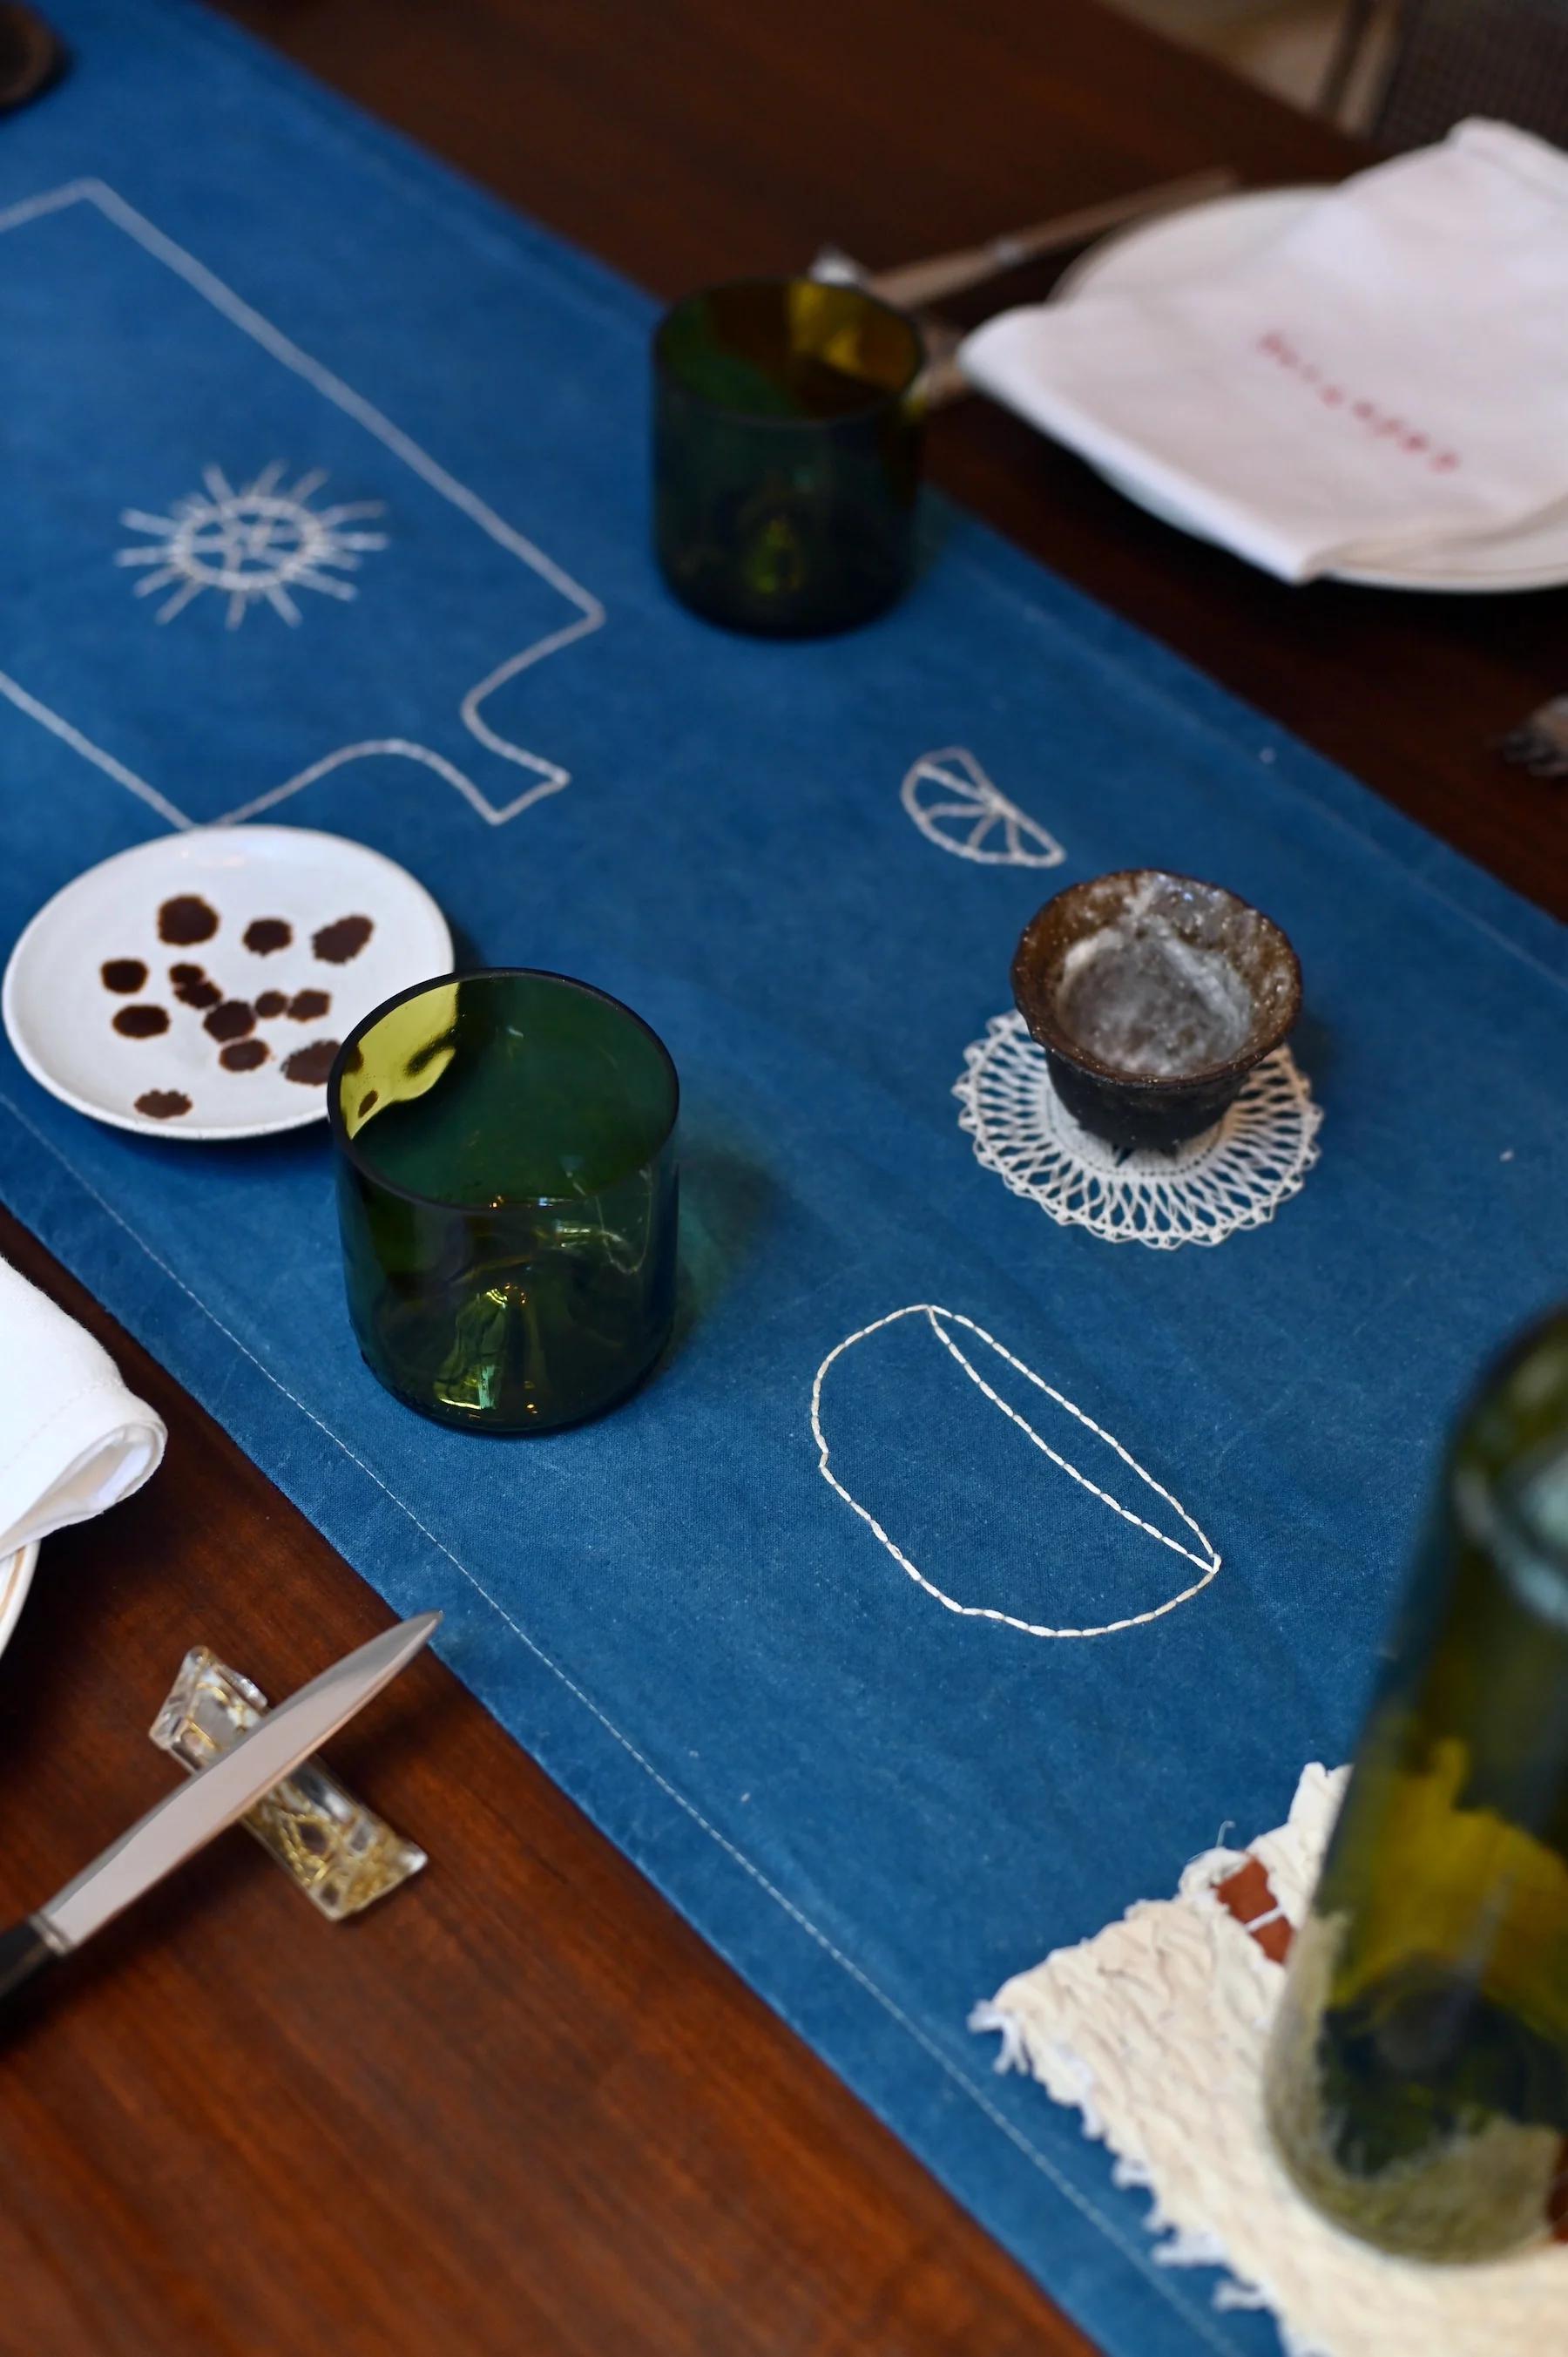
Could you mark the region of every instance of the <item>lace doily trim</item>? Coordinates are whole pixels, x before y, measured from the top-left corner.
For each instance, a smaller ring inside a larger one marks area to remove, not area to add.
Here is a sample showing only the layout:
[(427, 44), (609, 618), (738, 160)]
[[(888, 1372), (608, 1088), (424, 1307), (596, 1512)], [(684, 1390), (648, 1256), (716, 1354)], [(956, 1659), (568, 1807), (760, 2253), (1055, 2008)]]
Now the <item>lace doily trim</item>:
[(1029, 2072), (1057, 2101), (1079, 2109), (1086, 2134), (1108, 2146), (1115, 2182), (1151, 2193), (1147, 2222), (1162, 2264), (1224, 2268), (1215, 2307), (1272, 2309), (1288, 2357), (1389, 2357), (1397, 2351), (1434, 2357), (1486, 2357), (1561, 2346), (1568, 2286), (1568, 2251), (1550, 2245), (1491, 2264), (1437, 2269), (1391, 2257), (1340, 2233), (1298, 2196), (1274, 2156), (1262, 2113), (1262, 2065), (1283, 1978), (1281, 1957), (1305, 1912), (1345, 1778), (1314, 1764), (1304, 1770), (1287, 1824), (1238, 1851), (1217, 1847), (1190, 1862), (1172, 1900), (1135, 1903), (1120, 1921), (1015, 1978), (971, 2016), (971, 2028), (1002, 2036), (997, 2069)]
[(1046, 1057), (1016, 1011), (991, 1017), (984, 1039), (965, 1049), (965, 1070), (952, 1092), (961, 1100), (960, 1126), (972, 1135), (977, 1159), (1058, 1224), (1081, 1226), (1108, 1243), (1135, 1242), (1157, 1249), (1218, 1244), (1241, 1230), (1261, 1227), (1300, 1188), (1316, 1158), (1321, 1113), (1287, 1048), (1281, 1048), (1256, 1068), (1218, 1126), (1168, 1154), (1115, 1148), (1083, 1128), (1065, 1109), (1052, 1083)]

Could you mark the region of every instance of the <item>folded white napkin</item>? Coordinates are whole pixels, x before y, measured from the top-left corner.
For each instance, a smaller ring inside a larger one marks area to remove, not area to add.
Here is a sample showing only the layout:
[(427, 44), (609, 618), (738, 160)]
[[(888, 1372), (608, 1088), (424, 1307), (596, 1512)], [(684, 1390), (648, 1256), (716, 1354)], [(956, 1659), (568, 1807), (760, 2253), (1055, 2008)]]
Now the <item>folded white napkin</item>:
[(89, 1334), (5, 1263), (0, 1260), (0, 1560), (47, 1534), (96, 1514), (138, 1489), (161, 1461), (167, 1431), (155, 1412), (125, 1388), (111, 1358)]
[(1000, 316), (968, 339), (959, 357), (972, 382), (1094, 460), (1145, 486), (1240, 553), (1288, 580), (1432, 552), (1522, 526), (1568, 497), (1568, 155), (1503, 124), (1470, 121), (1441, 145), (1376, 167), (1326, 194), (1261, 252), (1157, 293), (1097, 294)]

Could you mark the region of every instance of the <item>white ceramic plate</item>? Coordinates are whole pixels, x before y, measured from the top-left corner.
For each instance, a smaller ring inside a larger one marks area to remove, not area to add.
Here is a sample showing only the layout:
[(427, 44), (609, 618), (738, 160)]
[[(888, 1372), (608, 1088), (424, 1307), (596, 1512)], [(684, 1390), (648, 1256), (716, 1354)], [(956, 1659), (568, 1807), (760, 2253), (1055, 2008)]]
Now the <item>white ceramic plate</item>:
[(0, 1560), (0, 1653), (4, 1651), (12, 1635), (29, 1588), (38, 1553), (38, 1544), (35, 1541), (10, 1556)]
[(11, 953), (0, 998), (5, 1029), (23, 1065), (44, 1087), (77, 1110), (126, 1130), (194, 1140), (240, 1139), (295, 1128), (324, 1116), (326, 1074), (337, 1044), (366, 1012), (406, 985), (452, 970), (451, 933), (433, 899), (403, 870), (377, 852), (343, 838), (295, 827), (250, 825), (200, 829), (159, 838), (107, 860), (66, 886), (32, 920)]
[[(1051, 299), (1071, 300), (1087, 290), (1132, 294), (1157, 291), (1254, 253), (1293, 224), (1325, 190), (1303, 187), (1256, 191), (1221, 198), (1113, 234), (1090, 250), (1058, 279)], [(1505, 592), (1558, 587), (1568, 581), (1568, 510), (1509, 536), (1481, 543), (1428, 566), (1413, 556), (1394, 568), (1346, 568), (1331, 577), (1364, 586), (1451, 593)], [(1105, 478), (1134, 503), (1198, 538), (1213, 538), (1201, 524), (1114, 471), (1101, 468)]]

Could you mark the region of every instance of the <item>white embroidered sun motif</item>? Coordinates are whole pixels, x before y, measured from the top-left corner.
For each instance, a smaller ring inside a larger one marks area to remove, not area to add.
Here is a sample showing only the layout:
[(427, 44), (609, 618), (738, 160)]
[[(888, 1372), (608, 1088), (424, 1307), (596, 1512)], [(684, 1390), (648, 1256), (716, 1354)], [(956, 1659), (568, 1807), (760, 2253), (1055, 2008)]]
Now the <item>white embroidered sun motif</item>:
[(237, 628), (252, 605), (263, 600), (292, 628), (302, 617), (291, 591), (307, 588), (346, 602), (357, 597), (356, 587), (340, 575), (359, 568), (362, 553), (387, 546), (385, 533), (346, 527), (384, 512), (380, 501), (360, 501), (317, 509), (308, 503), (326, 479), (325, 469), (306, 473), (286, 490), (280, 488), (285, 462), (276, 459), (242, 489), (235, 490), (216, 464), (203, 469), (204, 492), (188, 494), (163, 516), (134, 509), (123, 511), (120, 522), (131, 530), (152, 536), (146, 544), (120, 550), (114, 561), (122, 566), (149, 568), (134, 587), (138, 597), (172, 590), (155, 616), (165, 624), (207, 589), (227, 596), (227, 626)]

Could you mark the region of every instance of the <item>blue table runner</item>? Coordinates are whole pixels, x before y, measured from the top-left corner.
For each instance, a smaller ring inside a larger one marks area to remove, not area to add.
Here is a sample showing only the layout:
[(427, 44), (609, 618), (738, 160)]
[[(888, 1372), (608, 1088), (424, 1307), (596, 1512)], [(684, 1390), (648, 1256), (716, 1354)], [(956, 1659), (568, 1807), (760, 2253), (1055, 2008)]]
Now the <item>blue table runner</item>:
[[(912, 597), (873, 630), (819, 646), (767, 646), (712, 632), (665, 597), (647, 555), (645, 299), (177, 0), (58, 0), (73, 75), (0, 138), (0, 458), (7, 529), (0, 538), (0, 942), (81, 866), (172, 826), (252, 811), (366, 839), (436, 893), (471, 960), (564, 968), (626, 996), (668, 1039), (684, 1079), (683, 1298), (675, 1348), (656, 1380), (613, 1418), (545, 1441), (482, 1448), (400, 1411), (360, 1365), (342, 1312), (326, 1133), (218, 1150), (126, 1136), (73, 1116), (0, 1055), (0, 1190), (8, 1203), (198, 1397), (397, 1609), (442, 1605), (444, 1657), (603, 1828), (1116, 2357), (1273, 2348), (1272, 2324), (1210, 2306), (1211, 2275), (1157, 2266), (1134, 2195), (1036, 2086), (994, 2077), (965, 2016), (1006, 1976), (1173, 1882), (1220, 1828), (1279, 1823), (1304, 1760), (1344, 1755), (1444, 1421), (1482, 1356), (1561, 1286), (1568, 1228), (1564, 933), (1298, 745), (962, 517), (933, 507), (933, 559)], [(967, 1048), (1006, 1005), (1010, 944), (1055, 882), (1144, 862), (1217, 876), (1279, 917), (1301, 950), (1308, 1005), (1295, 1049), (1325, 1113), (1320, 1164), (1269, 1226), (1211, 1248), (1156, 1253), (1057, 1228), (976, 1162), (950, 1092)], [(287, 615), (193, 593), (115, 560), (189, 496), (252, 481), (274, 463), (327, 479), (311, 499), (380, 511), (351, 601), (301, 587)], [(1057, 872), (952, 856), (911, 821), (899, 785), (922, 755), (958, 746), (1066, 851)], [(1049, 1640), (948, 1609), (879, 1543), (866, 1512), (955, 1600), (1055, 1627), (1138, 1623), (1094, 1639)], [(1060, 1477), (955, 1362), (944, 1335), (1103, 1492)]]

